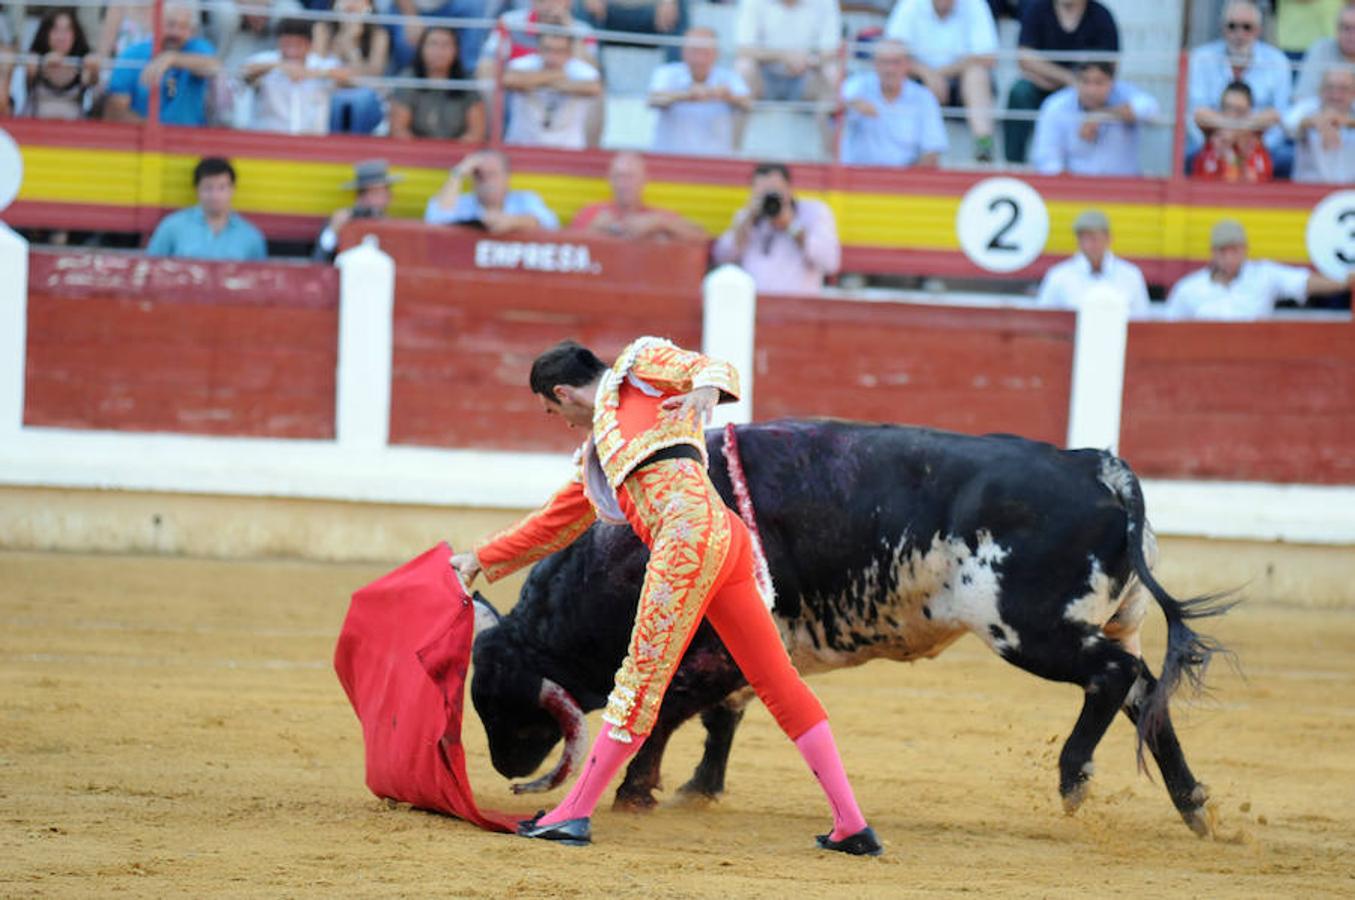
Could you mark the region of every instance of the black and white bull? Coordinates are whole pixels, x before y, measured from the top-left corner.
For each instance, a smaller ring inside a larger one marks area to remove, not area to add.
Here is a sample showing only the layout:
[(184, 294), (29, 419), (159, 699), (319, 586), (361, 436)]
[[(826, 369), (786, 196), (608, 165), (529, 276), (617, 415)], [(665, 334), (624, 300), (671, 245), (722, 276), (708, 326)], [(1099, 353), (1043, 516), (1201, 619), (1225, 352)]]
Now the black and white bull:
[[(1215, 644), (1193, 631), (1186, 622), (1227, 608), (1207, 598), (1178, 602), (1155, 581), (1145, 557), (1155, 553), (1137, 478), (1119, 458), (1096, 450), (1068, 450), (1012, 436), (973, 437), (921, 428), (794, 420), (740, 427), (736, 433), (775, 591), (775, 617), (796, 667), (805, 675), (882, 658), (906, 661), (935, 656), (970, 631), (1008, 662), (1044, 678), (1083, 687), (1083, 706), (1059, 759), (1059, 790), (1070, 813), (1084, 800), (1094, 750), (1119, 710), (1137, 725), (1140, 741), (1154, 756), (1175, 808), (1197, 834), (1210, 832), (1207, 792), (1187, 766), (1168, 713), (1168, 698), (1182, 676), (1198, 685)], [(486, 728), (493, 764), (507, 778), (533, 773), (564, 734), (567, 749), (554, 771), (521, 789), (540, 790), (560, 784), (586, 747), (582, 711), (602, 707), (626, 648), (648, 551), (626, 526), (595, 525), (576, 544), (540, 562), (528, 577), (517, 606), (501, 619), (486, 606), (474, 649), (473, 702)], [(616, 796), (618, 806), (650, 807), (666, 742), (678, 724), (699, 713), (708, 730), (705, 753), (682, 793), (715, 796), (722, 792), (727, 758), (748, 694), (747, 683), (710, 627), (703, 624), (679, 666), (651, 736), (629, 768)], [(1141, 657), (1139, 630), (1152, 595), (1168, 622), (1168, 647), (1160, 681)], [(713, 482), (728, 503), (734, 498), (719, 431), (708, 434)]]

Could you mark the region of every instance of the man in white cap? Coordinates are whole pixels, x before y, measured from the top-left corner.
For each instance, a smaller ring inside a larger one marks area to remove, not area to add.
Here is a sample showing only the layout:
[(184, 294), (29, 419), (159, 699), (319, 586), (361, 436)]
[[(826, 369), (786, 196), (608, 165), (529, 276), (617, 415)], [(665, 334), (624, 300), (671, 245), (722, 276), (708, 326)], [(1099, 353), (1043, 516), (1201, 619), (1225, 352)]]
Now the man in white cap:
[(1151, 315), (1150, 303), (1144, 278), (1140, 269), (1132, 263), (1115, 256), (1110, 250), (1110, 226), (1107, 216), (1100, 210), (1089, 209), (1080, 213), (1074, 221), (1073, 228), (1079, 250), (1074, 256), (1051, 267), (1046, 273), (1040, 285), (1037, 301), (1040, 305), (1055, 308), (1078, 309), (1088, 298), (1097, 295), (1093, 289), (1099, 286), (1108, 286), (1122, 293), (1128, 302), (1130, 318), (1143, 318)]
[(1261, 319), (1272, 315), (1279, 299), (1291, 299), (1304, 304), (1312, 296), (1349, 292), (1355, 281), (1355, 273), (1343, 281), (1333, 280), (1302, 267), (1281, 264), (1267, 260), (1247, 260), (1247, 235), (1241, 223), (1225, 218), (1216, 223), (1211, 230), (1211, 257), (1209, 266), (1184, 277), (1173, 288), (1168, 298), (1167, 313), (1169, 318), (1243, 321)]
[(338, 232), (353, 218), (384, 218), (392, 200), (391, 186), (404, 179), (390, 173), (387, 161), (383, 159), (373, 159), (357, 162), (354, 167), (354, 178), (341, 187), (356, 192), (353, 206), (337, 210), (332, 214), (317, 241), (313, 257), (317, 260), (332, 261), (337, 251), (338, 243)]

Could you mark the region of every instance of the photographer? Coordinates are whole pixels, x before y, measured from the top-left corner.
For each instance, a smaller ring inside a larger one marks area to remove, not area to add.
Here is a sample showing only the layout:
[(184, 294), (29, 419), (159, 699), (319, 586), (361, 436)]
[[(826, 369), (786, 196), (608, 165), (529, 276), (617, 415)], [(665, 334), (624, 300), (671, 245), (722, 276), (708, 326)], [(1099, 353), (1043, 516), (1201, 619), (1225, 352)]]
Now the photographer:
[[(492, 234), (498, 235), (536, 229), (559, 230), (559, 220), (536, 193), (522, 190), (509, 190), (509, 160), (501, 151), (484, 150), (469, 154), (450, 171), (448, 178), (437, 194), (428, 201), (424, 219), (427, 224), (439, 225), (456, 224), (482, 228)], [(468, 177), (473, 181), (473, 191), (463, 194), (463, 184)]]
[(819, 293), (825, 276), (836, 272), (840, 266), (841, 250), (832, 213), (827, 205), (817, 200), (796, 198), (793, 194), (789, 170), (780, 163), (761, 163), (754, 169), (749, 203), (737, 212), (730, 227), (716, 242), (712, 253), (716, 264), (735, 263), (752, 276), (759, 292), (792, 294)]
[(351, 207), (337, 210), (332, 214), (317, 241), (313, 256), (316, 261), (332, 261), (337, 253), (339, 231), (352, 219), (371, 218), (385, 218), (392, 199), (391, 186), (403, 178), (389, 174), (387, 160), (376, 159), (358, 162), (354, 167), (354, 178), (344, 185), (342, 189), (355, 191), (354, 202)]

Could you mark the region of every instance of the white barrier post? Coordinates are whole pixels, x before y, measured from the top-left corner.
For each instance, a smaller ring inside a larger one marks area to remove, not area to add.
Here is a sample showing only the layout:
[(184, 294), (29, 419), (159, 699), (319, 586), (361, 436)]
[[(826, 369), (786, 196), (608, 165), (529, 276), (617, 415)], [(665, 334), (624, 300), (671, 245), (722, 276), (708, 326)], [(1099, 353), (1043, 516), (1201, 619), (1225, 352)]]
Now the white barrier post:
[(369, 235), (358, 245), (340, 254), (336, 260), (340, 275), (338, 371), (336, 381), (336, 440), (341, 447), (365, 450), (384, 448), (389, 438), (394, 296), (394, 261), (380, 247), (375, 236)]
[(705, 354), (731, 363), (739, 371), (741, 396), (738, 402), (718, 405), (711, 424), (717, 428), (729, 423), (741, 424), (751, 422), (754, 372), (756, 301), (756, 288), (752, 277), (739, 267), (727, 264), (714, 269), (703, 279), (703, 328), (702, 347)]
[(24, 407), (27, 332), (26, 321), (28, 294), (28, 241), (0, 222), (0, 440), (16, 437), (22, 427)]
[(1097, 285), (1084, 297), (1077, 314), (1067, 445), (1071, 448), (1098, 448), (1117, 452), (1120, 431), (1128, 321), (1128, 299), (1121, 291), (1106, 285)]

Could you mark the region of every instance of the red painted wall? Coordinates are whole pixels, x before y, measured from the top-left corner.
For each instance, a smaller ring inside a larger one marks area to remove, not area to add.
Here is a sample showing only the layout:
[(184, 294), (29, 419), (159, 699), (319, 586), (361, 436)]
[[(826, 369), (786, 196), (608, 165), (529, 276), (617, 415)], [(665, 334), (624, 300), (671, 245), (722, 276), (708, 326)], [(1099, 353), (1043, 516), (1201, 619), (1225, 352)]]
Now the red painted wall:
[(1066, 437), (1075, 320), (1071, 313), (1039, 313), (1028, 311), (771, 297), (759, 298), (754, 409), (755, 419), (812, 415), (923, 425), (970, 433), (1010, 432), (1062, 444)]
[(149, 258), (131, 253), (31, 252), (24, 423), (33, 426), (321, 439), (333, 437), (337, 348), (338, 277), (331, 267), (260, 263), (243, 264)]
[[(111, 253), (31, 253), (25, 423), (34, 426), (325, 439), (333, 436), (339, 274), (333, 267), (179, 261)], [(703, 248), (577, 239), (564, 233), (527, 236), (514, 251), (485, 247), (485, 234), (398, 223), (365, 223), (348, 241), (373, 232), (397, 258), (391, 439), (398, 444), (536, 451), (568, 451), (582, 438), (547, 418), (525, 386), (531, 359), (561, 337), (576, 337), (609, 358), (640, 333), (661, 334), (693, 348), (700, 345)], [(756, 419), (817, 415), (925, 425), (973, 433), (1008, 431), (1061, 444), (1066, 433), (1074, 326), (1072, 314), (767, 296), (759, 302), (754, 403)], [(1130, 325), (1121, 453), (1145, 476), (1355, 485), (1355, 324), (1297, 322), (1236, 324), (1144, 322)], [(588, 264), (568, 273), (523, 270), (524, 259), (578, 259), (579, 246), (588, 248)], [(550, 257), (524, 245), (557, 245)]]
[[(397, 260), (390, 439), (392, 443), (508, 450), (549, 451), (573, 450), (585, 436), (562, 428), (558, 420), (548, 419), (527, 385), (531, 362), (542, 350), (564, 338), (578, 339), (608, 360), (633, 339), (646, 333), (666, 337), (688, 347), (701, 346), (701, 281), (707, 264), (704, 244), (639, 244), (544, 231), (507, 240), (460, 228), (431, 229), (407, 222), (360, 222), (345, 231), (345, 244), (372, 233)], [(527, 271), (521, 267), (529, 257), (538, 265), (548, 258), (579, 270), (566, 272)], [(581, 248), (586, 248), (588, 263), (580, 268)]]
[(1121, 452), (1143, 476), (1277, 482), (1355, 484), (1355, 324), (1338, 323), (1270, 322), (1262, 323), (1133, 323), (1130, 330), (1122, 423)]

